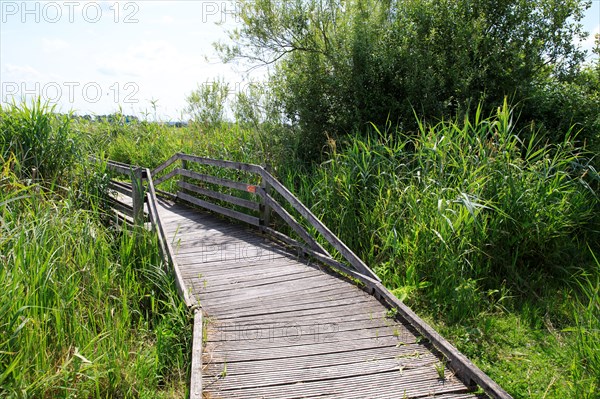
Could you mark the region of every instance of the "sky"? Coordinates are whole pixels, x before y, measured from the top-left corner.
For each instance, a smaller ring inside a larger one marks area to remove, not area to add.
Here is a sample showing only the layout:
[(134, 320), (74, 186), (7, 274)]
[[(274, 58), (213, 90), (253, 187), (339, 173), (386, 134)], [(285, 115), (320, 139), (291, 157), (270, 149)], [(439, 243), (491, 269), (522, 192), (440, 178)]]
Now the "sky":
[[(150, 0), (46, 1), (0, 0), (0, 103), (32, 99), (37, 96), (55, 105), (60, 112), (73, 111), (80, 115), (91, 114), (100, 115), (112, 113), (121, 108), (124, 114), (166, 121), (185, 120), (185, 97), (199, 85), (222, 79), (229, 83), (231, 95), (243, 90), (252, 82), (263, 80), (267, 73), (266, 68), (259, 68), (247, 73), (248, 65), (222, 64), (212, 46), (215, 41), (227, 41), (226, 31), (236, 27), (235, 2), (198, 0), (162, 1)], [(587, 49), (593, 48), (593, 34), (600, 33), (600, 0), (594, 0), (583, 21), (585, 29), (592, 34), (581, 46)]]

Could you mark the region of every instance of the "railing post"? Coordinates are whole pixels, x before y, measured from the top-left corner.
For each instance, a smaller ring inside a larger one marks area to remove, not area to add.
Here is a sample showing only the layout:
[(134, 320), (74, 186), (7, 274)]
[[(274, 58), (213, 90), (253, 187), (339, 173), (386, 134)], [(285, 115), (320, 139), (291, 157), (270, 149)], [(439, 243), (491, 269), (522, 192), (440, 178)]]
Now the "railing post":
[(143, 175), (143, 168), (137, 168), (132, 171), (132, 192), (133, 210), (133, 214), (134, 224), (137, 225), (143, 224), (144, 220), (144, 189), (142, 181)]
[[(181, 159), (181, 168), (185, 170), (186, 169), (188, 169), (188, 161), (184, 159)], [(184, 176), (182, 175), (179, 176), (179, 181), (184, 181)]]
[[(265, 196), (261, 198), (261, 202), (259, 210), (260, 212), (260, 222), (261, 228), (268, 227), (270, 223), (271, 209), (267, 202), (266, 195), (270, 194), (271, 186), (267, 180), (261, 174), (261, 183), (260, 185), (264, 192)], [(263, 168), (269, 173), (271, 172), (271, 168), (269, 164), (265, 164)]]

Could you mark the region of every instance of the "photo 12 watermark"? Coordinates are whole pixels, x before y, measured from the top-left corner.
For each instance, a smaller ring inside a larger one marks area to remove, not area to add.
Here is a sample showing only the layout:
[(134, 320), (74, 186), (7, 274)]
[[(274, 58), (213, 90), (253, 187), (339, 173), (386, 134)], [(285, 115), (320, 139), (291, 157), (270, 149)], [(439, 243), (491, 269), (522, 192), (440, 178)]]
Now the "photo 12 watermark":
[(13, 22), (28, 23), (47, 23), (54, 24), (63, 22), (74, 23), (78, 22), (97, 23), (104, 19), (117, 23), (123, 23), (130, 24), (139, 23), (140, 2), (130, 1), (97, 2), (91, 1), (0, 1), (0, 21), (4, 24)]
[(241, 17), (242, 5), (240, 2), (232, 1), (201, 1), (201, 19), (202, 23), (213, 23), (222, 24), (230, 22), (241, 23)]
[(79, 104), (83, 103), (94, 104), (104, 101), (114, 102), (116, 104), (135, 104), (139, 103), (139, 87), (137, 83), (133, 82), (115, 82), (104, 85), (96, 82), (3, 82), (0, 85), (0, 101), (4, 103), (9, 103), (13, 101), (29, 101), (39, 99), (44, 103), (55, 104)]

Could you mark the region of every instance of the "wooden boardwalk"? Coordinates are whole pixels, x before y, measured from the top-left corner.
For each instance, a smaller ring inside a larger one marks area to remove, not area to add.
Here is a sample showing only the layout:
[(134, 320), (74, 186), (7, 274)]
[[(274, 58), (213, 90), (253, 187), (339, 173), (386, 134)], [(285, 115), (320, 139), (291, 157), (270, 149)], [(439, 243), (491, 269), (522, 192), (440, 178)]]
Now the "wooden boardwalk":
[(308, 263), (250, 230), (224, 221), (218, 217), (161, 201), (159, 211), (162, 223), (176, 253), (177, 262), (188, 290), (200, 301), (208, 324), (203, 357), (203, 389), (207, 398), (310, 398), (314, 397), (379, 398), (425, 397), (430, 398), (469, 398), (472, 390), (451, 374), (433, 352), (431, 346), (408, 326), (389, 317), (387, 309), (373, 297), (352, 284), (328, 273), (317, 265)]
[[(137, 167), (134, 178), (147, 179), (146, 195), (120, 183), (113, 184), (121, 203), (115, 209), (133, 208), (133, 219), (139, 224), (145, 211), (158, 233), (163, 255), (167, 255), (183, 298), (195, 313), (190, 390), (190, 398), (436, 398), (440, 399), (485, 397), (506, 398), (511, 397), (382, 286), (370, 270), (277, 181), (260, 167), (177, 154), (153, 172)], [(335, 261), (268, 193), (269, 189), (177, 169), (156, 180), (157, 184), (177, 175), (199, 179), (260, 195), (264, 204), (269, 204), (313, 249), (307, 248), (268, 227), (263, 221), (264, 205), (258, 206), (245, 199), (240, 200), (180, 181), (180, 187), (260, 211), (261, 217), (249, 216), (198, 200), (182, 192), (158, 198), (154, 189), (153, 176), (181, 158), (207, 164), (256, 171), (270, 182), (334, 246), (356, 270), (349, 269)], [(198, 209), (198, 205), (243, 220), (244, 224)], [(133, 172), (133, 167), (114, 163), (113, 168), (122, 173)], [(185, 205), (181, 199), (196, 206)]]

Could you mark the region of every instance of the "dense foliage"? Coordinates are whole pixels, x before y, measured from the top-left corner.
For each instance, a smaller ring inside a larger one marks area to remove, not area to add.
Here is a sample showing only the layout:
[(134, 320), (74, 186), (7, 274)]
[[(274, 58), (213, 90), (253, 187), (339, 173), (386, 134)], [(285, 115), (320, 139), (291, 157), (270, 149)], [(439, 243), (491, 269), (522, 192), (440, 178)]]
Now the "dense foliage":
[[(550, 128), (556, 127), (556, 115), (564, 104), (555, 94), (556, 87), (568, 87), (567, 101), (584, 109), (566, 118), (571, 125), (577, 121), (588, 127), (598, 109), (597, 103), (580, 102), (587, 90), (577, 81), (584, 56), (574, 42), (585, 35), (579, 22), (590, 2), (578, 0), (493, 1), (481, 0), (338, 0), (281, 1), (242, 1), (242, 27), (231, 33), (232, 43), (218, 46), (224, 59), (245, 58), (253, 62), (275, 64), (276, 72), (272, 80), (275, 95), (282, 105), (290, 121), (300, 125), (304, 139), (301, 155), (306, 159), (318, 160), (327, 138), (365, 129), (369, 122), (382, 128), (388, 120), (416, 132), (414, 112), (430, 121), (443, 117), (460, 116), (481, 102), (486, 112), (501, 104), (505, 96), (521, 107), (521, 122), (525, 124), (533, 120)], [(544, 110), (538, 113), (539, 97), (544, 99)], [(585, 129), (589, 139), (598, 132)]]

